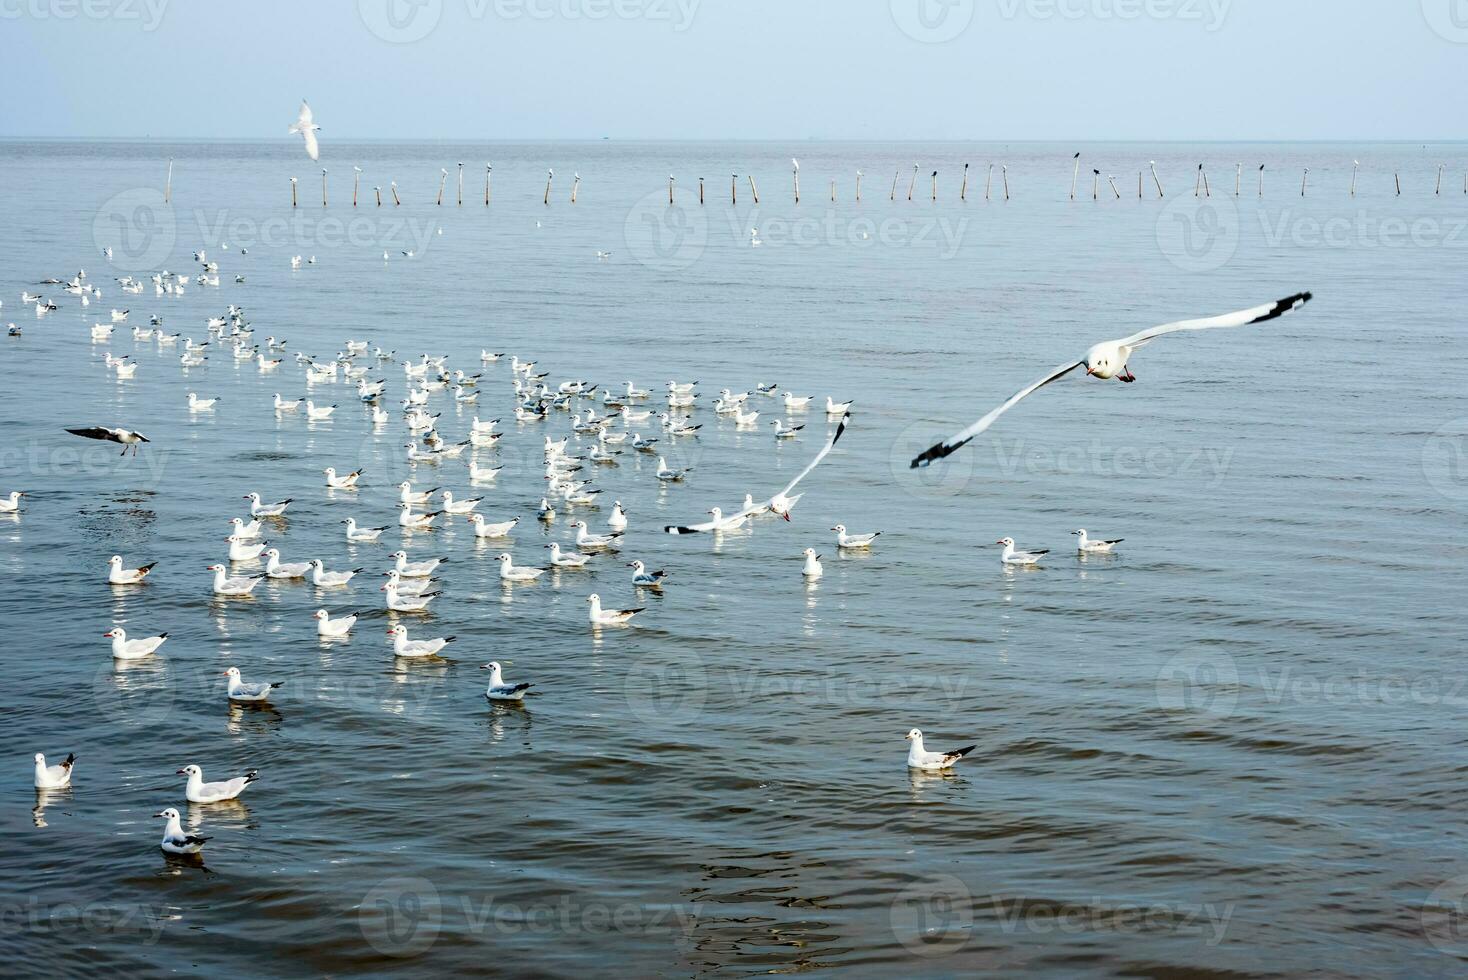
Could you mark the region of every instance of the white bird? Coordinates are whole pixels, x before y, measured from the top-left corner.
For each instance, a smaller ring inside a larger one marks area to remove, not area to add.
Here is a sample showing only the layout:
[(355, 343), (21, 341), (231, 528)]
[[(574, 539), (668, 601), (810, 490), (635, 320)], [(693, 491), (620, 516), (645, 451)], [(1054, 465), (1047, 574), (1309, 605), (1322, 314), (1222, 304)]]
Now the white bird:
[(614, 549), (620, 545), (618, 539), (623, 535), (619, 531), (608, 535), (593, 534), (589, 532), (585, 521), (576, 521), (570, 526), (576, 530), (576, 546), (583, 550), (599, 550)]
[(1006, 537), (995, 543), (1003, 546), (1001, 560), (1003, 564), (1011, 566), (1030, 566), (1037, 565), (1043, 557), (1050, 552), (1046, 550), (1031, 552), (1017, 551), (1014, 539)]
[(661, 588), (667, 576), (667, 572), (661, 570), (654, 572), (648, 572), (644, 562), (639, 560), (631, 563), (627, 566), (633, 569), (633, 587)]
[(544, 573), (543, 569), (514, 566), (512, 557), (508, 554), (501, 554), (498, 559), (500, 566), (499, 574), (501, 579), (508, 582), (531, 582), (541, 577)]
[(348, 518), (343, 522), (346, 526), (346, 536), (348, 541), (354, 543), (375, 543), (387, 529), (386, 527), (372, 528), (359, 528), (355, 518)]
[(451, 491), (444, 490), (442, 494), (442, 509), (444, 513), (460, 516), (470, 514), (484, 498), (476, 498), (456, 502)]
[(359, 480), (363, 474), (364, 470), (358, 470), (339, 477), (334, 467), (327, 467), (324, 471), (326, 478), (326, 485), (332, 489), (355, 489)]
[(156, 566), (156, 562), (147, 564), (135, 569), (128, 569), (123, 567), (123, 559), (119, 556), (114, 555), (109, 560), (108, 583), (114, 585), (137, 584), (142, 583), (152, 569)]
[(270, 504), (263, 504), (259, 493), (253, 491), (242, 499), (250, 500), (250, 513), (253, 518), (268, 517), (279, 517), (283, 515), (289, 505), (293, 502), (293, 498), (287, 498), (281, 501)]
[(823, 576), (823, 567), (820, 560), (814, 549), (808, 548), (803, 550), (804, 560), (802, 572), (803, 577), (813, 581)]
[(337, 405), (323, 406), (316, 406), (313, 401), (307, 399), (305, 403), (308, 420), (315, 421), (321, 421), (329, 419), (337, 408)]
[[(784, 488), (768, 501), (759, 506), (767, 507), (770, 511), (790, 522), (790, 513), (804, 495), (791, 495), (796, 486), (814, 470), (834, 448), (846, 429), (850, 419), (849, 415), (844, 416), (830, 439), (807, 467), (803, 470)], [(749, 511), (748, 504), (745, 509)]]
[(26, 495), (23, 491), (11, 491), (7, 497), (0, 497), (0, 513), (15, 513), (19, 512), (20, 498)]
[(46, 764), (44, 754), (37, 752), (34, 756), (34, 788), (43, 790), (63, 788), (69, 786), (73, 773), (75, 755), (70, 753), (63, 762), (50, 766)]
[(607, 520), (607, 526), (614, 531), (625, 531), (629, 523), (626, 513), (619, 500), (614, 503), (612, 511)]
[(188, 802), (206, 804), (232, 800), (238, 797), (248, 785), (259, 779), (257, 770), (251, 769), (246, 771), (245, 775), (224, 781), (204, 782), (202, 770), (198, 765), (190, 764), (178, 770), (177, 774), (188, 776), (185, 795)]
[(358, 617), (355, 614), (333, 620), (327, 610), (319, 609), (313, 615), (317, 623), (317, 631), (319, 636), (329, 638), (342, 638), (348, 636)]
[(426, 612), (432, 600), (442, 595), (441, 591), (429, 592), (414, 596), (406, 596), (401, 594), (394, 582), (390, 581), (382, 586), (380, 590), (386, 594), (386, 607), (389, 611), (398, 612)]
[(411, 483), (405, 481), (399, 485), (399, 504), (424, 506), (429, 503), (433, 494), (440, 492), (438, 487), (425, 492), (417, 492), (413, 490)]
[(1089, 538), (1088, 533), (1084, 528), (1071, 533), (1078, 537), (1077, 546), (1078, 552), (1097, 554), (1112, 552), (1115, 546), (1121, 543), (1125, 539), (1103, 540), (1094, 541)]
[(319, 158), (319, 147), (316, 133), (322, 128), (314, 124), (312, 110), (303, 98), (297, 121), (288, 128), (288, 134), (298, 134), (302, 136), (306, 152), (310, 159), (316, 162)]
[(410, 640), (405, 625), (398, 624), (389, 628), (386, 635), (392, 639), (395, 657), (407, 659), (416, 659), (435, 656), (457, 638), (453, 636), (422, 641)]
[(710, 521), (699, 524), (687, 526), (665, 526), (665, 532), (671, 535), (680, 536), (704, 533), (722, 533), (728, 531), (736, 530), (744, 525), (749, 519), (748, 515), (742, 513), (725, 517), (719, 507), (713, 507), (707, 513), (712, 516)]
[(203, 844), (211, 839), (209, 836), (185, 833), (181, 824), (179, 812), (173, 808), (168, 808), (154, 814), (154, 818), (165, 818), (167, 822), (163, 836), (160, 842), (160, 847), (164, 852), (177, 855), (197, 855), (201, 852)]
[(789, 391), (785, 391), (783, 395), (784, 407), (789, 411), (801, 410), (807, 408), (812, 400), (812, 396), (796, 397)]
[(226, 540), (230, 545), (228, 558), (232, 562), (247, 562), (256, 560), (262, 555), (269, 545), (257, 542), (253, 539), (231, 534)]
[(907, 758), (907, 766), (912, 769), (931, 772), (943, 771), (950, 768), (960, 760), (975, 750), (976, 746), (970, 746), (949, 752), (928, 752), (924, 746), (923, 733), (914, 727), (905, 738), (911, 743)]
[(661, 482), (683, 482), (691, 471), (691, 468), (673, 470), (667, 466), (665, 458), (660, 456), (658, 460), (658, 468), (655, 477)]
[(229, 597), (241, 597), (248, 596), (263, 578), (243, 576), (239, 577), (229, 577), (223, 564), (207, 566), (206, 570), (214, 572), (213, 592), (217, 595)]
[(590, 604), (589, 619), (593, 625), (618, 625), (628, 622), (636, 615), (645, 610), (641, 608), (622, 610), (603, 609), (599, 595), (594, 593), (586, 600)]
[(501, 662), (490, 662), (480, 668), (492, 671), (485, 695), (488, 700), (502, 702), (518, 702), (523, 700), (526, 693), (533, 683), (508, 684), (503, 678)]
[(265, 569), (265, 574), (268, 579), (284, 580), (304, 578), (312, 569), (312, 562), (284, 563), (280, 562), (280, 551), (275, 548), (269, 548), (264, 552), (267, 562)]
[(472, 513), (467, 521), (473, 526), (476, 539), (502, 539), (509, 536), (520, 520), (517, 518), (508, 522), (490, 524), (482, 515)]
[(825, 411), (828, 416), (843, 416), (850, 412), (853, 402), (848, 401), (844, 403), (836, 403), (827, 395), (826, 402), (826, 407)]
[(116, 442), (123, 445), (124, 449), (120, 455), (125, 455), (131, 447), (136, 455), (139, 443), (146, 443), (151, 441), (139, 432), (120, 428), (98, 427), (67, 429), (68, 433), (84, 438)]
[(559, 542), (553, 542), (545, 546), (551, 550), (551, 565), (556, 568), (577, 569), (584, 568), (591, 559), (585, 555), (562, 552)]
[(844, 525), (839, 524), (830, 529), (837, 533), (838, 548), (853, 550), (870, 548), (882, 532), (878, 532), (867, 534), (855, 534), (849, 533)]
[(337, 572), (327, 572), (321, 559), (312, 559), (309, 563), (311, 570), (311, 581), (314, 586), (320, 588), (342, 587), (348, 585), (352, 578), (364, 570), (360, 568), (349, 571)]
[[(1273, 303), (1218, 317), (1180, 321), (1151, 328), (1121, 339), (1096, 344), (1078, 361), (1061, 365), (1049, 374), (1025, 387), (972, 425), (920, 454), (911, 463), (911, 468), (920, 468), (951, 455), (994, 424), (1002, 415), (1029, 395), (1080, 368), (1085, 368), (1086, 375), (1106, 380), (1117, 378), (1129, 384), (1136, 380), (1127, 363), (1132, 353), (1159, 337), (1175, 332), (1247, 326), (1274, 320), (1308, 303), (1312, 298), (1312, 293), (1304, 292)], [(1242, 345), (1233, 345), (1224, 357), (1219, 360), (1219, 374), (1241, 368), (1247, 349)]]
[(257, 702), (268, 700), (271, 691), (282, 686), (284, 682), (262, 682), (250, 683), (244, 681), (238, 668), (231, 666), (224, 674), (228, 677), (227, 694), (230, 701)]
[(275, 393), (274, 398), (274, 410), (278, 413), (283, 413), (288, 412), (292, 413), (297, 412), (300, 407), (304, 403), (304, 399), (299, 399), (292, 401), (286, 401), (282, 399), (279, 393)]
[(405, 578), (395, 569), (390, 569), (384, 575), (400, 595), (408, 597), (417, 597), (437, 590), (437, 583), (431, 578)]
[(188, 398), (188, 407), (191, 412), (202, 412), (212, 410), (219, 399), (218, 398), (202, 399), (197, 396), (196, 392), (190, 391), (187, 396)]
[(790, 427), (785, 426), (782, 421), (777, 419), (771, 423), (774, 431), (774, 435), (777, 440), (787, 440), (795, 438), (798, 432), (802, 431), (806, 427), (802, 425)]
[(418, 562), (413, 562), (409, 560), (406, 552), (400, 551), (388, 556), (395, 561), (395, 570), (404, 578), (429, 578), (439, 566), (445, 563), (447, 559), (436, 558)]
[(257, 519), (247, 523), (241, 518), (231, 518), (231, 524), (234, 530), (232, 536), (242, 539), (251, 539), (258, 538), (262, 530), (262, 522)]
[(123, 660), (141, 659), (155, 653), (168, 638), (168, 633), (136, 640), (129, 640), (123, 627), (118, 626), (101, 635), (112, 640), (112, 655), (114, 659)]
[(409, 504), (402, 504), (399, 513), (399, 525), (410, 530), (432, 530), (434, 520), (444, 512), (438, 511), (416, 515)]

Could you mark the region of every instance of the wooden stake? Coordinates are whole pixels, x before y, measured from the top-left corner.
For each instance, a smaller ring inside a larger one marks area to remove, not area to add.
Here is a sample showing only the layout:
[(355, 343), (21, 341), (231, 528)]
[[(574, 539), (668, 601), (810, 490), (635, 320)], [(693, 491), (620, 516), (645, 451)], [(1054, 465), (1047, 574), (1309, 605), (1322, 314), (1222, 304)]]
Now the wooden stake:
[[(579, 192), (579, 185), (581, 181), (579, 172), (573, 172), (573, 186), (571, 194), (571, 204), (577, 204)], [(701, 199), (702, 197), (702, 178), (701, 180)]]
[(1305, 167), (1302, 179), (1302, 187), (1301, 194), (1302, 198), (1306, 196), (1306, 188), (1307, 186), (1309, 169)]
[(994, 166), (991, 162), (988, 168), (988, 175), (986, 180), (985, 193), (985, 199), (987, 203), (991, 198), (992, 178)]
[(895, 202), (895, 193), (898, 182), (900, 178), (900, 170), (894, 173), (894, 178), (889, 199), (890, 200)]
[(491, 202), (492, 165), (487, 162), (485, 174), (485, 189), (484, 200), (485, 206), (489, 206)]
[(1356, 195), (1356, 191), (1359, 168), (1359, 161), (1353, 161), (1353, 172), (1350, 190), (1350, 195), (1353, 199)]
[(1440, 196), (1441, 194), (1442, 179), (1445, 167), (1440, 165), (1437, 177), (1435, 196)]
[(832, 203), (836, 203), (836, 181), (833, 177), (830, 182), (830, 198)]
[(1001, 169), (1004, 191), (1004, 198), (1006, 202), (1010, 200), (1010, 191), (1007, 179), (1007, 165), (1003, 165)]
[(380, 186), (374, 186), (374, 190), (376, 197), (376, 203), (377, 207), (382, 207), (382, 198)]
[(1236, 173), (1236, 198), (1241, 196), (1241, 188), (1242, 164), (1241, 162), (1237, 164)]
[(1115, 177), (1111, 175), (1108, 175), (1108, 181), (1115, 195), (1116, 199), (1120, 200), (1121, 196), (1115, 184)]
[(436, 202), (438, 206), (442, 205), (443, 192), (448, 174), (447, 170), (441, 167), (441, 179)]
[(1205, 198), (1211, 198), (1211, 190), (1206, 172), (1206, 169), (1202, 174), (1204, 194)]
[(1093, 201), (1099, 200), (1099, 191), (1100, 171), (1093, 168)]
[(1264, 195), (1264, 179), (1265, 165), (1261, 164), (1259, 168), (1259, 185), (1258, 196), (1262, 199)]
[(463, 188), (464, 164), (460, 161), (457, 166), (457, 206), (462, 208), (463, 202)]
[(1078, 178), (1080, 153), (1076, 152), (1074, 158), (1073, 179), (1070, 194), (1070, 200), (1075, 201)]
[(966, 203), (966, 194), (970, 164), (965, 163), (964, 167), (960, 199)]
[(1165, 198), (1165, 195), (1156, 168), (1155, 160), (1149, 162), (1152, 175), (1158, 191), (1159, 199)]
[(748, 178), (754, 203), (758, 206), (759, 202), (759, 197), (755, 178), (750, 174)]
[(327, 171), (324, 167), (321, 172), (322, 176), (322, 192), (323, 208), (327, 208)]
[(390, 181), (390, 190), (395, 206), (400, 206), (401, 202), (398, 193), (395, 181)]
[(1201, 193), (1203, 172), (1203, 165), (1199, 163), (1195, 178), (1195, 198), (1199, 197)]
[(793, 169), (794, 200), (797, 205), (800, 203), (800, 167), (798, 161), (792, 159)]
[(1394, 176), (1396, 187), (1396, 195), (1401, 197), (1401, 185), (1399, 172), (1394, 174)]
[(916, 179), (917, 179), (919, 171), (919, 165), (915, 163), (913, 169), (913, 174), (908, 195), (908, 201), (911, 202), (914, 196)]
[(174, 160), (170, 157), (168, 165), (165, 187), (165, 203), (171, 202), (171, 180)]
[(861, 183), (864, 175), (862, 170), (858, 169), (856, 173), (856, 187), (855, 198), (857, 203), (861, 203)]
[(293, 208), (297, 207), (297, 187), (298, 181), (296, 177), (291, 177), (290, 179), (292, 195), (292, 206)]
[(547, 207), (549, 204), (549, 199), (554, 173), (553, 169), (549, 169), (546, 187), (543, 202)]
[(731, 177), (731, 205), (737, 206), (737, 174), (733, 174)]
[(1138, 195), (1140, 201), (1144, 196), (1144, 186), (1143, 171), (1138, 171)]
[(675, 202), (674, 189), (676, 179), (674, 175), (670, 175), (669, 180), (668, 192), (669, 200), (669, 205), (673, 206)]
[(361, 168), (354, 165), (353, 204), (353, 208), (357, 207), (358, 202)]
[(937, 194), (937, 184), (938, 172), (935, 170), (932, 174), (932, 201), (936, 204)]
[(701, 206), (705, 204), (705, 179), (701, 177), (699, 179), (699, 202)]

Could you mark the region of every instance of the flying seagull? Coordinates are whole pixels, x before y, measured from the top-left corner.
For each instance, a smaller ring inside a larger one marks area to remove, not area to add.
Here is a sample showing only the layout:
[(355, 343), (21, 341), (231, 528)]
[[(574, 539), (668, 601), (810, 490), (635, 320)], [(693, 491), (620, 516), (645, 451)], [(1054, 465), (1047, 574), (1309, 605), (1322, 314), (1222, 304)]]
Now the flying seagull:
[(952, 454), (989, 428), (1006, 412), (1032, 393), (1084, 366), (1087, 375), (1104, 380), (1117, 379), (1130, 384), (1136, 380), (1127, 364), (1132, 353), (1161, 336), (1175, 332), (1251, 325), (1274, 320), (1302, 306), (1313, 298), (1311, 292), (1303, 292), (1269, 304), (1218, 317), (1180, 321), (1153, 327), (1123, 339), (1096, 344), (1078, 361), (1061, 365), (1048, 375), (1028, 385), (969, 427), (923, 452), (910, 463), (912, 469), (925, 467)]
[(138, 444), (151, 441), (139, 432), (129, 430), (122, 428), (90, 427), (86, 428), (66, 429), (68, 433), (84, 438), (115, 442), (125, 445), (121, 455), (126, 455), (129, 447), (133, 448), (135, 456)]
[(298, 120), (287, 129), (289, 134), (300, 134), (303, 138), (306, 151), (309, 157), (314, 161), (319, 160), (319, 148), (316, 133), (321, 127), (314, 124), (312, 111), (307, 102), (303, 99), (300, 110)]

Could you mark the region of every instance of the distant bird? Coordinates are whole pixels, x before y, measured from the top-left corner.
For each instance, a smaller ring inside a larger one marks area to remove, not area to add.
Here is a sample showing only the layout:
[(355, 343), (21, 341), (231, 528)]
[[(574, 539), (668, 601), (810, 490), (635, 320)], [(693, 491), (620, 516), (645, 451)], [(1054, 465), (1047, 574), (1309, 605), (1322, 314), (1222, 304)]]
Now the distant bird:
[[(1176, 332), (1252, 325), (1275, 320), (1303, 306), (1312, 299), (1312, 293), (1304, 292), (1255, 308), (1211, 318), (1180, 321), (1151, 328), (1122, 339), (1096, 344), (1078, 361), (1062, 365), (1045, 377), (1022, 389), (971, 426), (923, 452), (910, 463), (911, 468), (925, 467), (956, 452), (990, 427), (1007, 411), (1029, 395), (1084, 366), (1087, 376), (1107, 380), (1114, 378), (1130, 384), (1136, 380), (1128, 365), (1130, 355), (1156, 338)], [(1217, 373), (1238, 369), (1248, 351), (1244, 346), (1236, 344), (1219, 363)]]
[(914, 727), (905, 737), (911, 743), (907, 759), (907, 766), (911, 769), (932, 772), (942, 771), (951, 768), (959, 761), (974, 751), (977, 746), (971, 746), (947, 752), (929, 752), (924, 748), (923, 733)]
[(91, 427), (90, 428), (66, 429), (68, 433), (84, 438), (105, 441), (111, 441), (125, 445), (121, 455), (126, 455), (130, 446), (136, 456), (138, 444), (150, 442), (148, 438), (137, 432), (123, 428)]
[(314, 161), (319, 160), (319, 148), (316, 133), (321, 127), (314, 124), (312, 111), (307, 103), (303, 98), (297, 121), (289, 127), (288, 134), (301, 134), (308, 157)]

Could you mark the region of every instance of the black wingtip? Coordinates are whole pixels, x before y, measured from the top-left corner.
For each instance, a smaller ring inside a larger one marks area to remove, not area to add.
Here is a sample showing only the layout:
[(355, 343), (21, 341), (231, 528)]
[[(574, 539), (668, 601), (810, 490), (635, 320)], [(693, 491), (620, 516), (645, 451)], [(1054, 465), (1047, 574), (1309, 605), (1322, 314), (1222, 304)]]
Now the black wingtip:
[(918, 456), (911, 462), (910, 469), (924, 468), (939, 460), (943, 459), (964, 447), (970, 440), (966, 440), (952, 445), (944, 443), (934, 446)]

